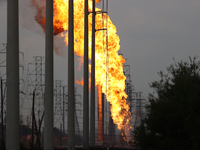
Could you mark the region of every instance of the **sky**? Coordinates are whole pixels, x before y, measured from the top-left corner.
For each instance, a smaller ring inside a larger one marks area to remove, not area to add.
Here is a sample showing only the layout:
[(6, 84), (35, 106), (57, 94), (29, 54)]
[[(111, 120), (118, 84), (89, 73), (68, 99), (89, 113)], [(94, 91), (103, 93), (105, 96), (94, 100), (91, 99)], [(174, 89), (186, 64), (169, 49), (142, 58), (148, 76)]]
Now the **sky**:
[[(200, 40), (200, 1), (198, 0), (121, 0), (109, 0), (109, 9), (108, 14), (117, 29), (117, 33), (120, 38), (121, 52), (126, 60), (126, 64), (130, 66), (130, 72), (135, 91), (143, 92), (143, 97), (147, 99), (148, 93), (153, 93), (149, 86), (149, 83), (160, 79), (157, 73), (161, 70), (165, 72), (167, 67), (174, 62), (173, 58), (177, 61), (184, 60), (188, 61), (190, 57), (199, 56)], [(25, 56), (25, 65), (33, 60), (33, 56), (44, 56), (45, 44), (45, 37), (42, 29), (34, 20), (35, 11), (30, 4), (30, 0), (19, 0), (19, 17), (20, 51), (24, 52)], [(55, 79), (60, 80), (64, 80), (64, 84), (66, 84), (67, 68), (67, 48), (62, 39), (54, 41), (63, 51), (62, 57), (55, 54), (54, 73)], [(6, 21), (7, 23), (6, 15), (7, 11), (6, 0), (0, 0), (0, 50), (4, 48), (2, 44), (6, 42)], [(81, 71), (76, 71), (76, 78), (79, 78), (84, 73)], [(76, 62), (76, 68), (78, 68), (78, 62)]]

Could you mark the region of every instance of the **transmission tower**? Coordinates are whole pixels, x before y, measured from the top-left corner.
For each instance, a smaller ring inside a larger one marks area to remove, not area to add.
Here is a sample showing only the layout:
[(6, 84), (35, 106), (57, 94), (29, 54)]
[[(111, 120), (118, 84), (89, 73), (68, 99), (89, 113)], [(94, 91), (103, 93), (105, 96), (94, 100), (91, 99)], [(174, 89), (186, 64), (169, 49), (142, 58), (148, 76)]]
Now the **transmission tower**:
[(6, 85), (6, 44), (3, 44), (5, 48), (0, 51), (0, 58), (2, 61), (0, 63), (0, 79), (2, 83), (1, 82), (0, 89), (1, 89), (0, 92), (1, 96), (0, 94), (1, 100), (0, 98), (1, 102), (1, 116), (3, 115), (3, 118), (1, 117), (1, 123), (5, 124), (6, 108), (6, 97), (7, 93), (6, 95), (7, 90)]
[(63, 114), (62, 118), (63, 128), (63, 134), (65, 131), (65, 122), (66, 114), (67, 108), (66, 110), (67, 102), (67, 91), (66, 87), (68, 86), (62, 86), (62, 90), (63, 88), (62, 93), (63, 99), (62, 104), (63, 110), (62, 108)]
[[(6, 60), (7, 48), (7, 44), (5, 43), (3, 43), (4, 48), (1, 50), (0, 51), (0, 80), (2, 80), (2, 84), (0, 88), (1, 90), (0, 95), (2, 102), (3, 100), (3, 104), (1, 102), (1, 105), (3, 105), (3, 114), (4, 118), (3, 116), (4, 120), (3, 123), (5, 123), (6, 109), (7, 93), (6, 74), (7, 76), (6, 69)], [(20, 98), (20, 107), (22, 107), (24, 98), (24, 82), (25, 84), (24, 80), (25, 76), (24, 78), (25, 73), (24, 60), (24, 54), (23, 52), (19, 52), (19, 61), (20, 59), (19, 66), (19, 86), (20, 92), (19, 90)]]
[(125, 83), (126, 85), (126, 90), (125, 90), (127, 95), (128, 95), (127, 101), (130, 103), (130, 112), (132, 112), (132, 107), (133, 95), (134, 87), (132, 83), (130, 72), (130, 65), (123, 65), (124, 75), (125, 73), (126, 79)]
[(138, 127), (143, 119), (144, 119), (145, 115), (145, 109), (146, 99), (143, 99), (142, 96), (142, 92), (134, 92), (134, 101), (135, 111), (135, 115), (134, 113), (135, 117), (134, 126), (137, 127)]
[(78, 99), (81, 99), (81, 95), (77, 92), (77, 89), (75, 89), (75, 132), (79, 135), (81, 135), (80, 130), (78, 119), (78, 113), (76, 112), (80, 112), (83, 110), (78, 109), (77, 106), (78, 104), (80, 109), (82, 104), (79, 100), (78, 102)]
[(44, 57), (42, 56), (34, 56), (34, 61), (28, 64), (28, 74), (29, 76), (28, 83), (30, 95), (34, 94), (33, 93), (34, 90), (35, 92), (35, 110), (36, 120), (41, 120), (41, 118), (44, 112), (44, 74), (45, 76), (44, 69), (45, 65), (44, 61)]
[(55, 127), (57, 123), (59, 125), (63, 123), (63, 102), (62, 104), (63, 100), (62, 87), (62, 81), (60, 80), (55, 80), (54, 83), (54, 125)]

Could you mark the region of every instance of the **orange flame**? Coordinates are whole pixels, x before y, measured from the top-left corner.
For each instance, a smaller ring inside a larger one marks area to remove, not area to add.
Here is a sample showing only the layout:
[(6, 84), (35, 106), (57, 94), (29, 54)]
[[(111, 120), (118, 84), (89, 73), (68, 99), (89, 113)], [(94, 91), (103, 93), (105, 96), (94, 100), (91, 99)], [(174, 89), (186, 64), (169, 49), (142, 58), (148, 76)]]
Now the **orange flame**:
[[(122, 134), (128, 136), (130, 133), (131, 126), (130, 124), (131, 114), (129, 110), (129, 104), (126, 100), (128, 96), (125, 92), (125, 82), (126, 78), (123, 72), (123, 64), (125, 61), (121, 55), (117, 55), (120, 48), (119, 44), (120, 40), (115, 27), (109, 17), (105, 14), (96, 14), (96, 29), (103, 29), (107, 25), (108, 35), (106, 35), (106, 32), (102, 30), (95, 33), (96, 39), (95, 43), (96, 49), (95, 48), (96, 56), (96, 64), (95, 68), (96, 80), (96, 85), (102, 86), (102, 91), (106, 96), (108, 101), (111, 105), (110, 109), (112, 118), (114, 123), (118, 125), (118, 129), (122, 131)], [(84, 0), (74, 0), (74, 38), (75, 36), (74, 44), (75, 54), (80, 56), (79, 61), (82, 66), (84, 51)], [(68, 45), (68, 37), (67, 33), (62, 32), (68, 30), (68, 0), (54, 0), (54, 16), (53, 20), (54, 24), (54, 35), (61, 33), (61, 36), (64, 36), (65, 38), (66, 45)], [(45, 22), (46, 24), (45, 15), (45, 5), (44, 0), (32, 0), (32, 3), (38, 11), (35, 17), (36, 21), (41, 25), (45, 32)], [(90, 12), (89, 16), (89, 45), (91, 45), (92, 37), (92, 15)], [(108, 36), (108, 55), (109, 61), (107, 61), (106, 42), (106, 36)], [(92, 0), (89, 0), (89, 12), (93, 11), (92, 10)], [(89, 47), (89, 59), (91, 59), (91, 47)], [(96, 11), (100, 11), (102, 10), (96, 7)], [(100, 0), (96, 0), (96, 3), (100, 2)], [(83, 85), (83, 81), (78, 82)]]

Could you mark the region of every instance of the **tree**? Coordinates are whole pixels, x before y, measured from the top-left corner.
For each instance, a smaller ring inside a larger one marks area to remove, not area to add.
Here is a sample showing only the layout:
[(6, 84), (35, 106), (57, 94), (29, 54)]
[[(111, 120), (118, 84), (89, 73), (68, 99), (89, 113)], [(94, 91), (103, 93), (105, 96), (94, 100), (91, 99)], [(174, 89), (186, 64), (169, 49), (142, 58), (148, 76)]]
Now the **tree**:
[(183, 61), (176, 63), (176, 62), (168, 67), (167, 70), (168, 74), (164, 74), (162, 71), (158, 73), (160, 77), (160, 81), (155, 81), (150, 84), (150, 87), (153, 88), (155, 93), (149, 95), (149, 103), (146, 108), (147, 110), (147, 114), (146, 118), (142, 121), (140, 126), (134, 129), (135, 143), (138, 146), (143, 149), (164, 150), (195, 150), (200, 149), (200, 62), (196, 61), (197, 57), (195, 57), (188, 62)]

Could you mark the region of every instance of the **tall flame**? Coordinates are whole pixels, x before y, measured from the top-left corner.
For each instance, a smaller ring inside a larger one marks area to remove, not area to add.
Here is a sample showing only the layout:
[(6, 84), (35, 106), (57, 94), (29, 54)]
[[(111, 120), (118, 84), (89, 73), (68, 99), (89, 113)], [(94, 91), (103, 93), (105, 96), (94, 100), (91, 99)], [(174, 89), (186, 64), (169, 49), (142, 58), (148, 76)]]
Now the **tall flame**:
[[(114, 123), (118, 125), (118, 129), (122, 131), (121, 133), (127, 137), (129, 136), (131, 127), (130, 123), (131, 115), (129, 108), (130, 103), (126, 101), (128, 96), (125, 92), (125, 82), (126, 78), (123, 72), (123, 64), (125, 61), (121, 55), (117, 55), (120, 48), (119, 41), (120, 41), (116, 28), (113, 24), (109, 17), (105, 14), (96, 14), (96, 24), (95, 26), (97, 30), (95, 34), (96, 38), (95, 44), (96, 60), (95, 72), (96, 78), (96, 85), (102, 86), (102, 91), (106, 96), (108, 101), (111, 105), (110, 109), (112, 118)], [(81, 67), (83, 61), (84, 51), (84, 0), (74, 0), (74, 38), (75, 54), (80, 56), (79, 61)], [(54, 35), (61, 33), (61, 36), (64, 36), (65, 38), (66, 45), (68, 45), (68, 32), (63, 32), (68, 30), (68, 0), (54, 0), (54, 16), (53, 21), (54, 25)], [(45, 32), (46, 15), (45, 14), (45, 0), (32, 0), (32, 5), (36, 8), (37, 12), (35, 18), (37, 22), (41, 25)], [(92, 15), (90, 12), (89, 16), (89, 44), (91, 46), (92, 36)], [(93, 11), (92, 10), (92, 0), (89, 0), (89, 12)], [(106, 32), (102, 30), (97, 29), (104, 29), (107, 23), (107, 27), (108, 35), (106, 35)], [(89, 59), (91, 59), (91, 47), (89, 46)], [(108, 36), (108, 49), (107, 49), (106, 45), (106, 36)], [(96, 11), (100, 11), (102, 10), (96, 7)], [(96, 3), (100, 2), (100, 0), (96, 0)], [(108, 60), (107, 57), (107, 51), (108, 50)], [(83, 83), (82, 81), (78, 83)]]

